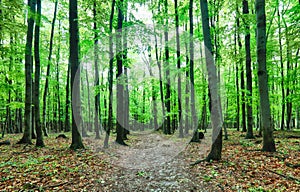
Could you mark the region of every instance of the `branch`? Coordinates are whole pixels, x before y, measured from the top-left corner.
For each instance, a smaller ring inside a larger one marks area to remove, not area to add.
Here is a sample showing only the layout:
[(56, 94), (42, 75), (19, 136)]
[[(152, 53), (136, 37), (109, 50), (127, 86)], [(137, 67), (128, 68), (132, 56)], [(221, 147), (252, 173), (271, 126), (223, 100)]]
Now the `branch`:
[(300, 179), (290, 176), (279, 173), (276, 172), (272, 170), (266, 169), (266, 170), (278, 175), (285, 178), (289, 180), (291, 180), (295, 181), (300, 182)]

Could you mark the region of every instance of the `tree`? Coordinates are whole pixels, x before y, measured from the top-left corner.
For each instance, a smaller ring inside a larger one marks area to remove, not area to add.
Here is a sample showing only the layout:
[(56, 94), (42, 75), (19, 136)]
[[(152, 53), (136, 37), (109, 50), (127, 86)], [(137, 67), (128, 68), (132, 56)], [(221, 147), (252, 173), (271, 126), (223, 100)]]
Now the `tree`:
[(47, 69), (46, 76), (46, 80), (44, 89), (43, 102), (43, 111), (42, 115), (43, 117), (43, 121), (44, 135), (47, 136), (46, 125), (46, 113), (47, 99), (49, 86), (50, 70), (52, 54), (53, 49), (53, 45), (54, 31), (56, 18), (57, 14), (58, 0), (56, 0), (55, 3), (54, 13), (52, 22), (50, 38), (49, 52), (48, 59)]
[[(247, 112), (247, 132), (246, 137), (247, 139), (251, 139), (254, 138), (253, 133), (253, 126), (252, 121), (253, 123), (252, 114), (252, 78), (251, 59), (250, 39), (250, 30), (249, 21), (246, 16), (245, 23), (245, 28), (246, 32), (245, 36), (245, 40), (246, 60), (246, 68), (247, 88), (247, 100), (246, 104)], [(244, 15), (248, 15), (249, 14), (248, 1), (249, 0), (243, 0), (243, 13)]]
[(176, 36), (176, 48), (177, 60), (178, 78), (178, 88), (177, 86), (178, 92), (177, 98), (178, 100), (178, 106), (179, 124), (179, 137), (182, 138), (183, 136), (183, 132), (182, 115), (181, 97), (181, 71), (180, 73), (181, 67), (181, 61), (180, 44), (179, 27), (179, 22), (178, 5), (178, 0), (176, 0), (174, 1), (175, 11), (175, 18)]
[(208, 12), (208, 7), (207, 0), (201, 0), (200, 3), (201, 7), (202, 23), (202, 28), (204, 37), (205, 53), (206, 65), (208, 73), (208, 78), (209, 88), (211, 96), (211, 102), (213, 106), (211, 109), (211, 119), (213, 131), (212, 139), (213, 143), (210, 152), (206, 158), (207, 161), (214, 160), (221, 160), (222, 144), (222, 116), (221, 103), (219, 95), (218, 83), (216, 68), (212, 54), (212, 45), (210, 31)]
[(165, 0), (164, 3), (164, 7), (165, 25), (164, 32), (165, 48), (164, 46), (165, 52), (164, 64), (166, 83), (166, 93), (165, 98), (167, 114), (166, 115), (166, 125), (164, 128), (164, 133), (167, 134), (171, 134), (171, 101), (170, 78), (170, 66), (169, 62), (170, 58), (169, 41), (169, 34), (168, 27), (169, 23), (168, 10), (168, 0)]
[[(189, 75), (190, 79), (190, 93), (191, 95), (190, 104), (192, 116), (192, 120), (190, 124), (193, 128), (197, 129), (197, 121), (198, 123), (197, 116), (195, 106), (195, 99), (194, 80), (194, 46), (193, 37), (194, 33), (193, 26), (194, 28), (193, 15), (193, 0), (190, 0), (189, 9), (190, 27), (190, 36), (193, 38), (190, 38), (190, 43), (189, 47), (190, 55), (189, 62), (190, 60), (189, 66), (190, 71)], [(194, 130), (192, 131), (196, 131), (198, 130)]]
[(96, 139), (100, 139), (99, 130), (99, 125), (100, 127), (99, 120), (99, 113), (100, 101), (100, 97), (99, 78), (99, 68), (98, 48), (97, 50), (98, 42), (98, 35), (99, 37), (97, 30), (97, 18), (96, 20), (97, 14), (97, 4), (95, 0), (93, 6), (94, 25), (94, 56), (95, 72), (94, 70), (95, 76), (95, 80), (94, 85), (96, 89), (95, 100), (95, 109), (94, 124), (96, 135)]
[(41, 15), (41, 0), (37, 0), (37, 11), (36, 20), (35, 31), (34, 46), (35, 66), (35, 81), (34, 85), (35, 85), (34, 89), (35, 89), (33, 98), (35, 114), (35, 126), (37, 137), (36, 146), (38, 147), (42, 147), (44, 146), (43, 137), (40, 119), (40, 102), (39, 98), (40, 78), (40, 51), (39, 47), (40, 39), (40, 35)]
[(32, 111), (31, 113), (32, 107), (31, 109), (32, 103), (32, 46), (33, 38), (34, 22), (34, 18), (36, 10), (35, 8), (36, 6), (36, 0), (30, 0), (28, 1), (28, 5), (30, 8), (30, 12), (29, 12), (27, 21), (28, 25), (26, 41), (25, 54), (25, 77), (26, 81), (25, 88), (25, 116), (24, 114), (25, 121), (24, 119), (25, 127), (23, 136), (21, 139), (18, 143), (21, 144), (32, 144), (31, 139), (32, 133), (31, 135), (32, 123), (31, 119)]
[(122, 31), (123, 25), (124, 16), (123, 11), (124, 11), (123, 0), (118, 1), (118, 22), (116, 38), (117, 43), (116, 41), (117, 67), (117, 117), (117, 133), (116, 142), (122, 145), (127, 145), (124, 141), (124, 116), (123, 111), (124, 113), (124, 95), (123, 74), (123, 62), (122, 39), (123, 29)]
[(77, 0), (69, 0), (69, 21), (70, 29), (69, 27), (70, 39), (70, 57), (69, 61), (71, 66), (71, 88), (72, 96), (71, 94), (72, 108), (72, 143), (70, 147), (70, 148), (74, 150), (84, 148), (84, 146), (82, 142), (81, 136), (78, 129), (81, 125), (81, 114), (80, 87), (80, 78), (79, 55), (79, 36), (78, 21)]
[(113, 22), (115, 6), (116, 1), (114, 0), (112, 0), (112, 4), (110, 17), (109, 26), (109, 30), (110, 34), (109, 39), (109, 66), (108, 81), (109, 97), (108, 116), (108, 120), (107, 124), (108, 124), (106, 132), (106, 134), (104, 142), (104, 147), (107, 148), (109, 139), (110, 131), (113, 125), (112, 104), (113, 106), (113, 65), (114, 59), (113, 54), (114, 56), (113, 49), (113, 38), (112, 34), (113, 28)]
[(265, 4), (265, 0), (256, 0), (255, 6), (257, 23), (256, 22), (257, 28), (257, 52), (258, 74), (258, 81), (260, 97), (260, 108), (262, 125), (263, 139), (263, 144), (262, 151), (272, 152), (276, 151), (275, 144), (273, 136), (273, 130), (271, 126), (271, 114), (269, 97), (268, 88), (268, 76), (266, 64), (266, 25)]

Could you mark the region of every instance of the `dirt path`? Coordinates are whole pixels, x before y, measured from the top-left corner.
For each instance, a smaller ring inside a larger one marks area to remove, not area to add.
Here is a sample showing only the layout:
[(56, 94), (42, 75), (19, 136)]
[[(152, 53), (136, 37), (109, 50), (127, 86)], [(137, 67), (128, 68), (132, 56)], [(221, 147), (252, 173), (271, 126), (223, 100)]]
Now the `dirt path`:
[[(187, 139), (179, 139), (175, 136), (171, 137), (160, 135), (154, 132), (147, 132), (145, 133), (133, 133), (130, 138), (130, 142), (128, 147), (112, 144), (109, 149), (99, 149), (104, 153), (109, 155), (109, 160), (112, 164), (112, 174), (106, 177), (106, 179), (101, 182), (98, 190), (109, 191), (158, 191), (218, 191), (207, 183), (202, 181), (196, 180), (194, 176), (197, 173), (192, 173), (189, 164), (192, 163), (188, 161), (188, 141)], [(204, 147), (208, 145), (207, 141), (202, 141)]]

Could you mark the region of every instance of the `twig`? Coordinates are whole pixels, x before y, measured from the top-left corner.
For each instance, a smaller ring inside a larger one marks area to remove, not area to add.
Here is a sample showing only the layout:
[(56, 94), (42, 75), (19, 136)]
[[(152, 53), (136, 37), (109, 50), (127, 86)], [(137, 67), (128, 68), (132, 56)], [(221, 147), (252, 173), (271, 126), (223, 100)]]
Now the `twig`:
[(49, 188), (53, 188), (64, 185), (70, 182), (71, 181), (67, 181), (65, 182), (64, 182), (56, 184), (45, 186), (43, 186), (43, 189)]
[(286, 178), (286, 179), (295, 181), (300, 182), (300, 179), (290, 176), (275, 172), (275, 171), (269, 169), (265, 169), (267, 170), (282, 177)]

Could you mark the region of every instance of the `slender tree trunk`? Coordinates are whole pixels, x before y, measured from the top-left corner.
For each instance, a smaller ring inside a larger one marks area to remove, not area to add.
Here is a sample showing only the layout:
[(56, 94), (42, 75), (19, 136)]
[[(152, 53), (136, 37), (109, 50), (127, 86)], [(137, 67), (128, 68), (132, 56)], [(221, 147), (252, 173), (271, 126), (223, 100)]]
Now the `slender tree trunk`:
[(35, 66), (35, 92), (34, 90), (35, 93), (33, 101), (34, 101), (35, 119), (35, 127), (37, 135), (37, 139), (36, 144), (37, 147), (43, 147), (44, 145), (42, 131), (40, 119), (40, 102), (39, 97), (40, 77), (40, 51), (39, 47), (40, 35), (41, 13), (41, 0), (37, 0), (37, 12), (35, 30), (34, 46)]
[[(239, 91), (240, 93), (239, 86), (239, 68), (240, 62), (236, 62), (235, 79), (236, 91), (237, 95), (236, 100), (237, 104), (237, 108), (236, 121), (237, 131), (240, 131), (240, 96)], [(236, 16), (236, 20), (237, 26), (235, 29), (235, 34), (234, 38), (235, 44), (234, 48), (235, 56), (239, 57), (237, 50), (237, 43), (240, 43), (237, 41), (237, 37), (239, 33), (239, 16)], [(237, 4), (236, 10), (236, 14), (238, 14), (238, 6)]]
[(100, 130), (99, 117), (100, 98), (99, 78), (99, 66), (98, 45), (98, 38), (99, 36), (97, 30), (97, 5), (96, 0), (94, 2), (93, 8), (94, 24), (94, 56), (95, 72), (94, 70), (95, 75), (95, 79), (94, 86), (96, 87), (95, 92), (96, 90), (95, 97), (95, 109), (94, 124), (96, 135), (96, 139), (100, 139), (99, 128)]
[(51, 32), (50, 36), (50, 40), (48, 60), (46, 76), (46, 80), (45, 85), (43, 99), (43, 123), (44, 129), (43, 127), (44, 135), (47, 136), (46, 125), (46, 112), (47, 100), (49, 85), (50, 71), (51, 61), (53, 46), (54, 31), (56, 18), (57, 14), (58, 0), (56, 0), (55, 3), (54, 14), (52, 22)]
[(65, 121), (64, 130), (65, 132), (69, 132), (71, 128), (70, 127), (70, 109), (69, 111), (70, 105), (70, 78), (71, 68), (71, 64), (69, 61), (68, 66), (67, 76), (66, 89), (66, 98), (65, 115)]
[[(162, 76), (161, 61), (161, 50), (160, 52), (160, 56), (158, 53), (158, 42), (156, 34), (155, 36), (155, 50), (156, 60), (159, 71), (159, 80), (160, 84), (159, 82), (160, 92), (160, 97), (162, 105), (162, 109), (163, 119), (162, 129), (165, 130), (164, 126), (165, 116), (166, 118), (165, 110), (164, 99), (163, 82)], [(158, 127), (157, 132), (159, 129)]]
[(84, 148), (80, 134), (78, 128), (81, 127), (82, 119), (81, 114), (80, 87), (76, 87), (81, 84), (80, 83), (80, 76), (79, 51), (79, 38), (78, 17), (77, 4), (77, 0), (69, 0), (69, 15), (70, 31), (69, 29), (70, 35), (70, 59), (69, 59), (71, 66), (71, 88), (72, 96), (71, 94), (72, 102), (72, 143), (70, 147), (70, 148), (74, 150)]
[(286, 61), (287, 75), (287, 79), (286, 88), (287, 86), (286, 93), (286, 98), (288, 98), (286, 101), (286, 107), (287, 113), (286, 122), (287, 130), (290, 130), (290, 125), (292, 117), (292, 103), (289, 98), (289, 96), (291, 93), (290, 87), (291, 85), (290, 71), (292, 71), (291, 67), (291, 56), (290, 39), (288, 29), (286, 22), (283, 16), (283, 22), (285, 27), (286, 45), (286, 55), (287, 63)]
[[(189, 69), (189, 63), (190, 65), (189, 58), (189, 49), (188, 42), (185, 42), (186, 52), (186, 65), (185, 80), (186, 84), (185, 89), (185, 114), (186, 112), (185, 119), (185, 135), (188, 135), (190, 127), (189, 119), (189, 115), (190, 109), (189, 111), (190, 103), (189, 105), (190, 97), (189, 93), (190, 91), (190, 86)], [(187, 23), (185, 27), (186, 32), (188, 31), (187, 27)]]
[(166, 117), (167, 117), (166, 126), (164, 132), (166, 134), (171, 134), (171, 101), (170, 78), (170, 67), (169, 62), (170, 56), (169, 45), (169, 36), (168, 27), (169, 23), (168, 19), (168, 1), (166, 0), (164, 0), (164, 6), (165, 22), (164, 36), (165, 42), (165, 59), (164, 64), (166, 83), (166, 92), (165, 99), (167, 112)]
[(61, 22), (59, 19), (59, 28), (58, 26), (59, 32), (59, 39), (57, 51), (56, 58), (56, 79), (57, 83), (56, 87), (57, 97), (57, 108), (58, 118), (57, 123), (56, 125), (59, 132), (63, 131), (62, 130), (61, 112), (61, 108), (60, 91), (60, 81), (59, 83), (60, 75), (59, 65), (60, 61), (60, 55), (61, 37)]
[(179, 125), (179, 137), (182, 138), (184, 137), (183, 132), (182, 115), (181, 97), (181, 71), (180, 73), (181, 67), (181, 59), (180, 44), (179, 27), (179, 21), (178, 4), (178, 0), (174, 0), (175, 12), (175, 18), (176, 36), (176, 48), (177, 60), (178, 78), (178, 85), (177, 89), (178, 89), (177, 95), (178, 103), (178, 107)]
[[(244, 72), (244, 68), (242, 64), (242, 59), (240, 56), (239, 61), (239, 63), (241, 67), (240, 75), (241, 93), (241, 100), (242, 106), (241, 104), (242, 110), (242, 131), (245, 132), (247, 131), (246, 126), (246, 111), (245, 94), (245, 89)], [(240, 21), (238, 17), (237, 24), (238, 32), (237, 37), (239, 49), (239, 54), (241, 54), (242, 46), (242, 44), (240, 36)], [(237, 11), (238, 13), (239, 16), (239, 11)]]
[(284, 80), (284, 70), (283, 53), (282, 37), (281, 32), (281, 19), (279, 6), (279, 0), (277, 0), (278, 7), (277, 11), (278, 25), (278, 35), (279, 47), (280, 55), (281, 73), (281, 86), (282, 100), (281, 121), (281, 130), (284, 130), (285, 124), (284, 126), (285, 118), (285, 97)]
[(262, 150), (265, 151), (272, 152), (276, 151), (275, 144), (273, 136), (273, 130), (271, 126), (271, 115), (269, 98), (268, 87), (268, 77), (266, 65), (266, 25), (265, 4), (265, 0), (257, 0), (255, 5), (256, 9), (257, 29), (257, 52), (258, 74), (258, 79), (260, 98), (260, 106), (262, 126), (263, 138), (263, 145)]
[(109, 91), (109, 97), (108, 116), (108, 126), (106, 131), (106, 135), (104, 143), (104, 147), (107, 148), (109, 139), (110, 131), (113, 125), (113, 118), (112, 111), (113, 93), (113, 62), (114, 58), (113, 47), (113, 38), (112, 34), (113, 26), (113, 21), (115, 5), (116, 1), (114, 0), (112, 0), (112, 6), (109, 24), (110, 31), (109, 42), (109, 60), (110, 58), (109, 65), (108, 83)]
[[(253, 117), (252, 108), (252, 78), (251, 59), (250, 39), (250, 28), (248, 19), (246, 19), (245, 27), (246, 29), (245, 41), (246, 59), (246, 68), (247, 88), (247, 102), (246, 106), (247, 110), (247, 132), (246, 137), (247, 139), (251, 139), (254, 138), (253, 133), (253, 120), (252, 115)], [(244, 15), (248, 15), (249, 13), (248, 0), (243, 0), (243, 13)]]
[(17, 143), (20, 144), (32, 144), (31, 138), (32, 136), (31, 132), (32, 130), (32, 123), (31, 119), (32, 111), (31, 113), (32, 105), (32, 54), (32, 46), (33, 38), (34, 22), (34, 18), (33, 18), (36, 12), (36, 0), (29, 0), (28, 3), (29, 8), (30, 6), (30, 10), (31, 14), (29, 14), (27, 22), (28, 24), (26, 41), (25, 54), (25, 77), (26, 81), (25, 86), (25, 116), (24, 114), (25, 120), (25, 127), (23, 136), (19, 142)]
[(197, 131), (197, 125), (198, 121), (196, 112), (195, 99), (194, 80), (194, 44), (193, 39), (194, 34), (193, 25), (194, 25), (193, 20), (193, 0), (190, 0), (189, 9), (190, 27), (190, 36), (191, 36), (190, 40), (190, 44), (189, 48), (190, 52), (190, 57), (189, 59), (190, 63), (189, 68), (190, 66), (190, 75), (189, 73), (190, 79), (190, 89), (191, 97), (190, 104), (191, 108), (192, 120), (190, 124), (193, 129), (193, 131)]
[(201, 7), (202, 21), (202, 26), (204, 37), (204, 43), (206, 48), (205, 51), (206, 65), (208, 73), (209, 88), (211, 95), (211, 102), (213, 106), (211, 109), (211, 119), (213, 130), (212, 140), (213, 142), (211, 150), (206, 159), (207, 161), (214, 160), (221, 160), (222, 144), (222, 115), (221, 104), (219, 95), (218, 90), (218, 83), (216, 67), (212, 55), (212, 45), (211, 40), (209, 23), (208, 10), (207, 0), (201, 0), (200, 3)]

